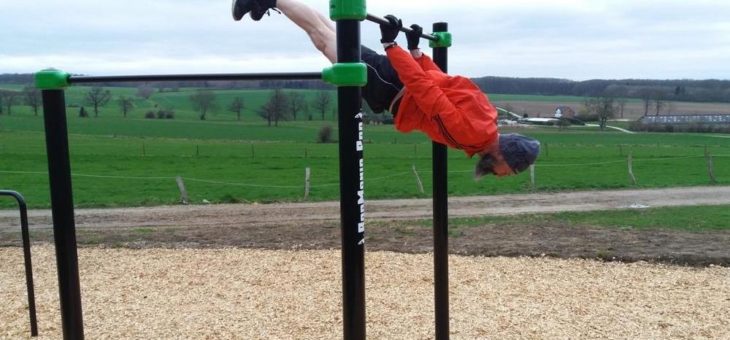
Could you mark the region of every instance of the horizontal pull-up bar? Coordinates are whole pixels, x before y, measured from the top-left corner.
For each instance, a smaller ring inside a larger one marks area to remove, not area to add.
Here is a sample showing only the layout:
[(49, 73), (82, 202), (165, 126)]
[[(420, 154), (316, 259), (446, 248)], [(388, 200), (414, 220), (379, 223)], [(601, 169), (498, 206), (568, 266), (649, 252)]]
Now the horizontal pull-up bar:
[(241, 74), (184, 74), (162, 75), (132, 75), (110, 76), (69, 76), (68, 82), (70, 84), (113, 82), (133, 82), (156, 81), (223, 81), (246, 80), (322, 80), (322, 72), (311, 72), (303, 73), (263, 73)]
[[(369, 14), (367, 14), (366, 19), (369, 21), (379, 24), (389, 24), (389, 21), (383, 18)], [(439, 39), (438, 37), (433, 35), (422, 33), (421, 36), (422, 38), (433, 41), (438, 41)], [(407, 33), (409, 33), (413, 31), (413, 30), (408, 27), (402, 27), (401, 26), (400, 31)]]

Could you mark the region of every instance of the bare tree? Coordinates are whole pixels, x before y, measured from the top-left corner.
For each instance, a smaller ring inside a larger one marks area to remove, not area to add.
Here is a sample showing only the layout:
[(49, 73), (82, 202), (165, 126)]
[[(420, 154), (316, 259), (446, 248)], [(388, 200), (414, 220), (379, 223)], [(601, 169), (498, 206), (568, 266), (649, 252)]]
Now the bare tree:
[(237, 120), (240, 121), (241, 119), (241, 114), (242, 112), (245, 108), (245, 103), (242, 97), (235, 97), (231, 103), (229, 107), (229, 111), (236, 113), (237, 116)]
[(216, 109), (216, 97), (214, 92), (210, 90), (206, 90), (198, 89), (194, 94), (190, 95), (189, 99), (191, 100), (193, 109), (199, 112), (200, 120), (206, 120), (206, 116), (208, 112)]
[(626, 98), (629, 94), (628, 87), (621, 85), (611, 85), (604, 90), (604, 95), (607, 96), (613, 97), (616, 105), (616, 111), (618, 111), (619, 117), (623, 119), (624, 115), (625, 107), (627, 103), (627, 99)]
[(619, 112), (619, 116), (620, 118), (624, 118), (625, 107), (627, 103), (627, 99), (625, 98), (618, 98), (615, 100), (617, 108)]
[(653, 98), (654, 95), (652, 90), (647, 88), (646, 88), (639, 90), (639, 97), (641, 98), (643, 105), (644, 111), (643, 115), (645, 116), (648, 115), (649, 109), (651, 106), (651, 102)]
[(319, 91), (313, 100), (312, 105), (315, 110), (321, 113), (321, 119), (325, 121), (325, 115), (331, 102), (331, 96), (329, 92), (325, 91)]
[(85, 97), (85, 101), (88, 105), (92, 105), (94, 109), (95, 117), (98, 117), (98, 108), (107, 104), (111, 98), (111, 92), (108, 90), (104, 90), (104, 88), (99, 86), (93, 86), (87, 93)]
[[(12, 106), (16, 104), (16, 99), (18, 95), (18, 92), (12, 91), (4, 91), (0, 90), (0, 106), (3, 106), (5, 108), (5, 112), (9, 115), (11, 115), (12, 110)], [(3, 112), (1, 111), (0, 111), (1, 114)]]
[(133, 100), (131, 97), (121, 96), (118, 99), (118, 103), (123, 114), (123, 117), (126, 118), (128, 113), (134, 106)]
[(288, 94), (289, 100), (289, 107), (290, 113), (293, 118), (293, 120), (297, 120), (297, 114), (306, 110), (307, 108), (307, 103), (304, 94), (300, 92), (291, 92)]
[(273, 91), (269, 101), (262, 106), (259, 110), (259, 115), (263, 118), (267, 120), (269, 128), (274, 122), (274, 126), (278, 126), (278, 121), (289, 120), (288, 99), (285, 93), (279, 88), (278, 88)]
[(150, 86), (145, 84), (146, 85), (141, 85), (137, 88), (137, 92), (136, 95), (146, 100), (150, 98), (153, 93), (155, 92), (154, 88)]
[(40, 90), (33, 86), (27, 86), (23, 88), (23, 95), (25, 104), (29, 106), (33, 109), (35, 117), (38, 115), (38, 109), (42, 103), (41, 94)]
[(664, 107), (666, 103), (661, 97), (658, 96), (654, 99), (655, 115), (659, 115)]
[(591, 98), (585, 101), (586, 108), (589, 112), (593, 112), (598, 115), (600, 130), (604, 130), (607, 124), (607, 120), (615, 115), (616, 108), (614, 104), (614, 98), (609, 96), (601, 96), (599, 97)]

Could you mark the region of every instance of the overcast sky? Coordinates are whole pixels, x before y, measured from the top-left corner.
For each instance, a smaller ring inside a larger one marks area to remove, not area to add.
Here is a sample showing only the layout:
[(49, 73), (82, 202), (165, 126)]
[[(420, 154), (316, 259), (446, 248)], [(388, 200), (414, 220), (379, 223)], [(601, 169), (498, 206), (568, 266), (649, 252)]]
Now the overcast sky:
[[(656, 79), (730, 79), (730, 1), (588, 0), (367, 0), (368, 12), (380, 16), (390, 13), (398, 14), (406, 24), (417, 23), (429, 29), (434, 21), (449, 22), (454, 42), (449, 51), (449, 72), (469, 76), (550, 77), (578, 80), (635, 78)], [(310, 44), (307, 36), (283, 16), (275, 13), (255, 23), (246, 17), (241, 23), (232, 21), (229, 0), (134, 0), (114, 1), (92, 0), (0, 0), (0, 73), (28, 73), (51, 67), (74, 73), (97, 75), (113, 74), (164, 73), (319, 71), (328, 63)], [(363, 23), (362, 43), (378, 49), (379, 33), (375, 24)], [(303, 0), (307, 4), (327, 14), (329, 0)]]

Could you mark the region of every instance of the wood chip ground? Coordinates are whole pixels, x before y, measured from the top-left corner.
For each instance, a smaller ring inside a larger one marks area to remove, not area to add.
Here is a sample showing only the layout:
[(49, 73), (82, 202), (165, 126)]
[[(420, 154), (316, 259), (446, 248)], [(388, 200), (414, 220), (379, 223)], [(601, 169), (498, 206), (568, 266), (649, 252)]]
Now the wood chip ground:
[[(342, 337), (340, 250), (286, 251), (240, 249), (141, 249), (79, 248), (85, 333), (88, 339), (338, 339)], [(641, 339), (730, 338), (730, 268), (716, 266), (693, 268), (642, 263), (608, 263), (595, 261), (539, 258), (471, 257), (450, 256), (451, 339), (581, 339), (592, 338)], [(368, 251), (366, 258), (367, 333), (370, 339), (433, 339), (432, 256)], [(29, 338), (29, 329), (22, 250), (14, 246), (0, 249), (0, 338)], [(33, 247), (40, 339), (61, 339), (55, 251), (49, 244)]]

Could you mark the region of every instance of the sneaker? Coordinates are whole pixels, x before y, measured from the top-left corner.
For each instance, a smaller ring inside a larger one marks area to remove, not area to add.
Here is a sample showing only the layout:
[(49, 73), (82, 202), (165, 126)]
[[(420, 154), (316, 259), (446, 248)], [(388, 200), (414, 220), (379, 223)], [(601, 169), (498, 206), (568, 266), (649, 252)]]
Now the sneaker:
[(276, 0), (233, 0), (232, 7), (233, 18), (237, 21), (241, 19), (245, 14), (250, 12), (250, 16), (254, 21), (258, 21), (262, 18), (264, 14), (269, 14), (269, 10), (273, 9), (278, 12), (275, 8)]

